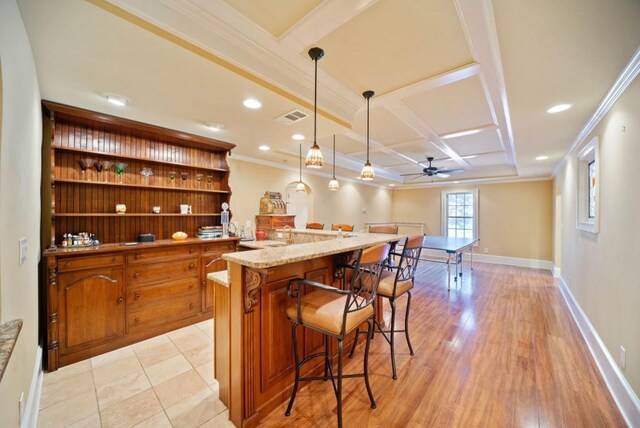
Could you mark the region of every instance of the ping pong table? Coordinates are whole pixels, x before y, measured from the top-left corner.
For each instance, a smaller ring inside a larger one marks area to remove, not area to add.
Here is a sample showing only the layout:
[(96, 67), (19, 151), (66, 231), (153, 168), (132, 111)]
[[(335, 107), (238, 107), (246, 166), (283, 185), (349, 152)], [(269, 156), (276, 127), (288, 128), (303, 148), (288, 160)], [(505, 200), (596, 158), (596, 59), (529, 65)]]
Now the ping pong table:
[[(477, 238), (455, 238), (443, 236), (426, 236), (422, 248), (425, 249), (438, 250), (445, 251), (447, 255), (447, 260), (445, 261), (421, 258), (420, 260), (443, 263), (447, 263), (448, 283), (448, 290), (450, 290), (451, 268), (452, 256), (454, 259), (456, 270), (455, 280), (457, 283), (458, 276), (462, 276), (462, 265), (461, 267), (463, 253), (466, 251), (470, 251), (471, 270), (473, 270), (473, 246), (480, 240)], [(460, 270), (458, 268), (460, 264)]]

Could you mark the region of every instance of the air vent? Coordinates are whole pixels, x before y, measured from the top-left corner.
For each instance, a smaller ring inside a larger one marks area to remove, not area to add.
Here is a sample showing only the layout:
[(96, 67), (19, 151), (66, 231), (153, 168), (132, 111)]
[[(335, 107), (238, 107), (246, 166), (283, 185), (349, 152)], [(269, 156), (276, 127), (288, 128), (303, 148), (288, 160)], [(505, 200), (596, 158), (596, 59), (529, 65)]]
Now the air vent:
[(297, 109), (287, 113), (286, 114), (275, 119), (277, 122), (289, 125), (290, 124), (297, 122), (306, 118), (308, 115), (301, 111)]

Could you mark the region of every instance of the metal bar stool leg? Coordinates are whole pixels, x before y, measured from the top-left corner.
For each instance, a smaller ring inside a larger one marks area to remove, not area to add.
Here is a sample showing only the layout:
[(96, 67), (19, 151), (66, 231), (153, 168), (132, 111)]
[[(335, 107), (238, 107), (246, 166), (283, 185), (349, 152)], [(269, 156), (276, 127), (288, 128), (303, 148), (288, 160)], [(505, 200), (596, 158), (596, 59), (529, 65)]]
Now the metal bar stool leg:
[(397, 379), (395, 356), (394, 340), (395, 334), (395, 322), (396, 312), (395, 299), (389, 299), (392, 310), (391, 321), (390, 338), (391, 354), (392, 370), (393, 380)]
[(343, 366), (343, 341), (340, 339), (338, 339), (338, 375), (337, 398), (337, 410), (338, 424), (338, 428), (342, 428), (342, 388)]
[(368, 327), (367, 332), (367, 338), (365, 350), (364, 363), (364, 374), (365, 382), (367, 390), (370, 400), (371, 404), (371, 408), (375, 409), (377, 406), (371, 390), (368, 374), (368, 361), (370, 345), (372, 333), (374, 326), (373, 322), (371, 320), (367, 320)]
[(348, 356), (351, 359), (353, 357), (355, 349), (357, 345), (360, 332), (359, 331), (359, 326), (356, 330), (355, 337), (354, 341)]
[(329, 362), (330, 355), (329, 357), (329, 343), (328, 336), (324, 334), (325, 350), (325, 356), (324, 377), (324, 381), (326, 381), (328, 377), (330, 360)]
[(284, 416), (289, 416), (295, 399), (299, 384), (300, 374), (299, 358), (298, 353), (297, 338), (297, 334), (296, 330), (297, 324), (293, 322), (292, 327), (292, 337), (294, 352), (295, 374), (295, 381), (290, 400), (286, 411)]
[(410, 290), (406, 293), (408, 294), (408, 298), (405, 316), (405, 334), (408, 346), (410, 351), (410, 355), (414, 356), (414, 352), (410, 341), (409, 332), (409, 317), (411, 300), (412, 296)]

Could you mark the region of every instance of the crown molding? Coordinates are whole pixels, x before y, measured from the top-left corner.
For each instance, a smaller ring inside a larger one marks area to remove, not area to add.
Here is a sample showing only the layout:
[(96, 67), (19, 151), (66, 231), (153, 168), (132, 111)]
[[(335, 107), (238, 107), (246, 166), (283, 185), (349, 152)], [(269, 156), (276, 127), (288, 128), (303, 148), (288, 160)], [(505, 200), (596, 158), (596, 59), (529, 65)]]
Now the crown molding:
[(502, 184), (527, 182), (550, 181), (554, 178), (550, 176), (524, 177), (519, 177), (515, 175), (508, 175), (510, 176), (498, 177), (486, 177), (486, 178), (455, 180), (459, 182), (457, 184), (452, 181), (429, 183), (420, 183), (412, 185), (396, 185), (395, 190), (407, 190), (425, 188), (454, 187), (462, 187), (475, 184)]
[(571, 146), (562, 159), (553, 170), (552, 175), (554, 178), (570, 157), (574, 155), (607, 113), (634, 80), (640, 73), (640, 48), (638, 48), (634, 54), (596, 109), (575, 138)]

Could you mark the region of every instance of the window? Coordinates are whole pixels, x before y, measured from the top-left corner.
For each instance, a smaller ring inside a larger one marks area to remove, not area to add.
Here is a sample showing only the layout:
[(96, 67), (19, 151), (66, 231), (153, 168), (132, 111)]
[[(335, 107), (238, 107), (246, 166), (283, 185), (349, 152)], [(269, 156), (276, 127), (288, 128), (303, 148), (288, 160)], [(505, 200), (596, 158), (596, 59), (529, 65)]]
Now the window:
[(442, 217), (443, 221), (442, 228), (442, 234), (449, 237), (468, 238), (473, 238), (478, 237), (478, 232), (477, 228), (478, 222), (478, 190), (466, 191), (457, 190), (459, 191), (442, 191), (442, 204), (443, 210)]
[(578, 214), (577, 228), (594, 233), (598, 233), (599, 197), (600, 180), (599, 173), (599, 142), (596, 136), (579, 152), (578, 157)]

